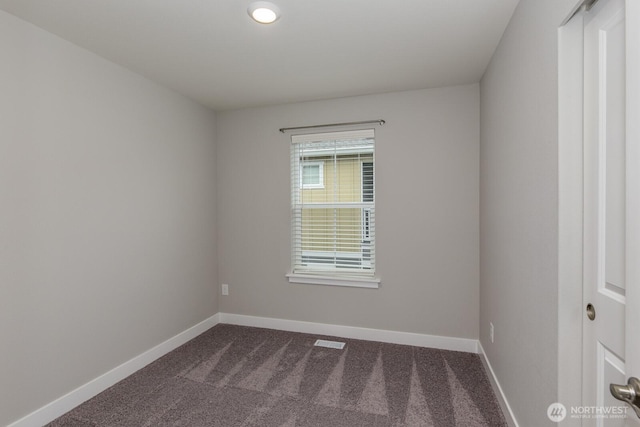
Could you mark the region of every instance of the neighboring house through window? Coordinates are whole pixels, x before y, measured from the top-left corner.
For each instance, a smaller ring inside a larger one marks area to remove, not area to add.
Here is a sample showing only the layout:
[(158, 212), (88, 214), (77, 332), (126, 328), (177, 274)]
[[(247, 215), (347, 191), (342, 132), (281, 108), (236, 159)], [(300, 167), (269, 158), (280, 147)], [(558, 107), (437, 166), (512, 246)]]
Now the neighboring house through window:
[[(371, 161), (363, 161), (361, 170), (362, 194), (362, 203), (374, 203), (374, 163)], [(362, 210), (362, 239), (363, 265), (370, 265), (370, 254), (371, 232), (371, 207), (364, 207)]]
[(301, 166), (300, 182), (301, 188), (307, 189), (316, 188), (324, 188), (324, 161), (316, 161), (312, 162), (308, 161), (304, 161)]
[(289, 280), (295, 282), (368, 287), (378, 287), (379, 281), (375, 276), (375, 196), (374, 151), (375, 147), (374, 130), (364, 130), (292, 136), (291, 152), (292, 266)]

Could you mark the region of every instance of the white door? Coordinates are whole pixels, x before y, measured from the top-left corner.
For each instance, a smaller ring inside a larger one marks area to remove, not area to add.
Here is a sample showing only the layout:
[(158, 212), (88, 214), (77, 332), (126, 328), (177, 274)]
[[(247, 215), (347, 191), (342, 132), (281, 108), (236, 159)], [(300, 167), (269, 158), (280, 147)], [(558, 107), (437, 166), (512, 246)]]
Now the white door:
[[(640, 378), (640, 241), (640, 32), (640, 0), (599, 0), (584, 17), (584, 242), (583, 277), (585, 315), (583, 325), (583, 406), (580, 410), (584, 426), (640, 426), (640, 418), (631, 406), (614, 398), (610, 389), (610, 384), (626, 386), (630, 377)], [(633, 387), (629, 387), (628, 397), (633, 400)], [(636, 402), (640, 406), (640, 388)], [(590, 320), (589, 314), (596, 316)]]

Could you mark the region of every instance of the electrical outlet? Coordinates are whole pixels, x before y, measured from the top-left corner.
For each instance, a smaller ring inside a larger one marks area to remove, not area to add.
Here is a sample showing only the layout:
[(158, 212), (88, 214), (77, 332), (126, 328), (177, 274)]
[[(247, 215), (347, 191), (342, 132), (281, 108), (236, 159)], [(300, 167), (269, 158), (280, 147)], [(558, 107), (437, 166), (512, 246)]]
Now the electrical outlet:
[(490, 322), (490, 339), (491, 343), (494, 343), (494, 326), (492, 322)]
[(221, 287), (221, 291), (222, 295), (229, 295), (229, 285), (227, 284), (222, 284)]

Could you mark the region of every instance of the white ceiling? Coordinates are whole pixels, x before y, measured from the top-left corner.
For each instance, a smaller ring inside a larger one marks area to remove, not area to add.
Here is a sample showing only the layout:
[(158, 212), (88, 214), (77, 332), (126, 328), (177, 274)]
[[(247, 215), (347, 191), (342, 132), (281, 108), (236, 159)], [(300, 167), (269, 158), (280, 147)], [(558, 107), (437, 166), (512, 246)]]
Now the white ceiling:
[(282, 11), (282, 17), (272, 25), (260, 25), (251, 20), (246, 11), (252, 0), (0, 0), (0, 8), (177, 91), (207, 106), (217, 110), (473, 83), (479, 81), (519, 0), (272, 0)]

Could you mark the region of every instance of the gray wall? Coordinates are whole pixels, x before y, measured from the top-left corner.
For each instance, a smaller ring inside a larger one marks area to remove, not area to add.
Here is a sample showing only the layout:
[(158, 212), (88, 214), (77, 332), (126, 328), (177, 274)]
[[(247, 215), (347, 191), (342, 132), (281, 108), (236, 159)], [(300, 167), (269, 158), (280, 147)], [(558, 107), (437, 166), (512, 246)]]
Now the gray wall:
[(0, 425), (6, 425), (216, 313), (216, 293), (215, 130), (213, 113), (178, 95), (7, 14), (0, 12), (0, 233)]
[[(441, 89), (404, 92), (223, 112), (217, 115), (217, 150), (219, 282), (230, 284), (230, 295), (220, 298), (220, 312), (467, 338), (478, 338), (478, 226), (479, 86), (475, 84)], [(279, 127), (373, 119), (387, 119), (387, 125), (376, 127), (376, 206), (377, 262), (382, 285), (376, 290), (287, 283), (285, 276), (290, 267), (290, 201), (289, 156), (290, 136), (278, 132)]]
[[(520, 424), (524, 426), (552, 425), (546, 415), (547, 406), (557, 400), (558, 354), (558, 162), (558, 51), (557, 28), (578, 0), (521, 0), (481, 82), (480, 222), (480, 340), (498, 379)], [(491, 343), (489, 337), (489, 321), (495, 325), (495, 342)]]

